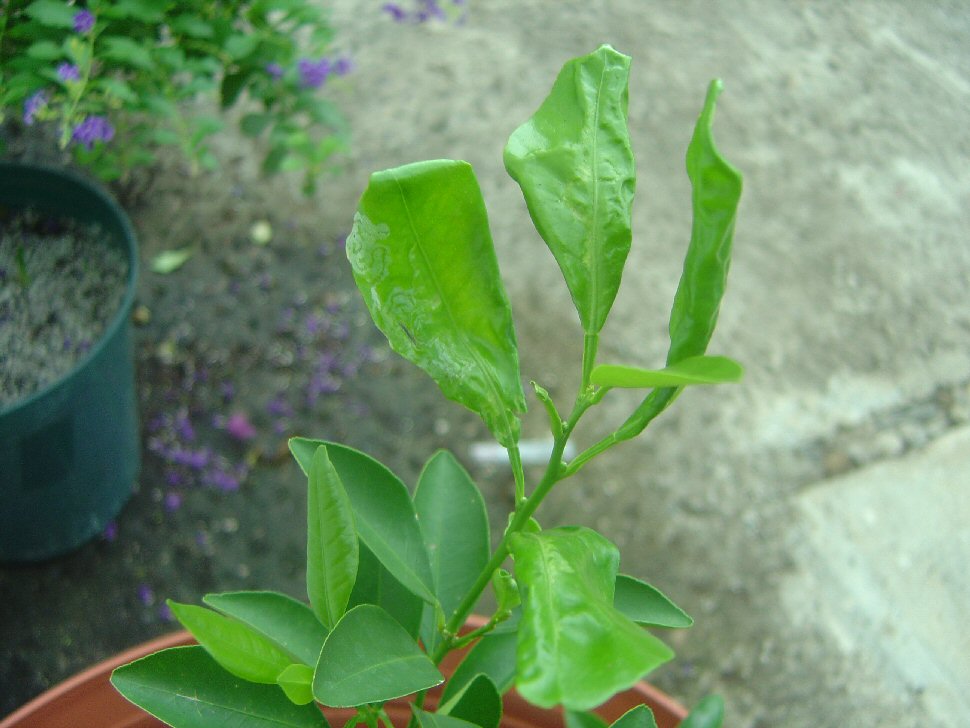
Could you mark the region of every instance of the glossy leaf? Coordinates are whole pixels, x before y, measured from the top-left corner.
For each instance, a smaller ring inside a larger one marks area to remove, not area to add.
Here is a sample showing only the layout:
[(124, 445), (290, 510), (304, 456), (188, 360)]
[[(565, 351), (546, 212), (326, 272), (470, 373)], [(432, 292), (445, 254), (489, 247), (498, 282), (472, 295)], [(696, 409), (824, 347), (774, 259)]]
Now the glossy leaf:
[(512, 134), (503, 153), (506, 169), (522, 189), (533, 223), (559, 263), (586, 334), (596, 334), (602, 328), (616, 295), (632, 238), (631, 211), (635, 188), (635, 165), (627, 127), (628, 81), (630, 58), (604, 45), (592, 54), (568, 61), (557, 78), (550, 93), (533, 117)]
[(307, 605), (281, 593), (265, 591), (241, 591), (206, 595), (202, 600), (209, 606), (244, 623), (275, 643), (296, 660), (311, 666), (315, 665), (328, 631), (319, 621)]
[(566, 728), (607, 728), (606, 721), (594, 713), (582, 711), (565, 710), (564, 715)]
[(401, 584), (429, 603), (434, 603), (434, 585), (430, 564), (415, 510), (406, 486), (387, 468), (366, 454), (343, 445), (304, 438), (293, 438), (289, 441), (290, 449), (304, 473), (309, 473), (317, 446), (326, 445), (329, 458), (344, 487), (351, 504), (358, 535), (380, 561)]
[(724, 716), (724, 706), (723, 699), (717, 695), (709, 695), (699, 701), (689, 714), (680, 724), (680, 728), (721, 728)]
[(726, 357), (701, 355), (684, 359), (661, 370), (648, 370), (635, 367), (618, 365), (598, 365), (592, 370), (591, 383), (598, 386), (625, 388), (648, 388), (675, 387), (739, 382), (743, 376), (743, 369), (740, 364)]
[(657, 724), (653, 713), (650, 708), (645, 705), (638, 705), (626, 712), (611, 725), (610, 728), (657, 728)]
[(687, 628), (693, 624), (692, 618), (652, 585), (630, 576), (620, 574), (616, 577), (614, 599), (614, 607), (637, 624), (668, 628)]
[(429, 459), (421, 473), (414, 498), (419, 523), (429, 557), (436, 595), (446, 618), (450, 618), (485, 566), (490, 556), (490, 538), (488, 521), (484, 500), (477, 486), (450, 452), (439, 451)]
[(412, 704), (411, 708), (414, 715), (420, 728), (474, 728), (474, 724), (442, 713), (424, 711)]
[(498, 613), (506, 612), (510, 612), (521, 604), (521, 597), (519, 593), (518, 586), (511, 574), (503, 569), (497, 569), (493, 574), (491, 582), (496, 601), (496, 608)]
[(349, 608), (364, 604), (378, 605), (393, 616), (412, 637), (418, 637), (423, 611), (426, 603), (419, 597), (408, 590), (388, 571), (365, 545), (360, 544), (360, 560), (357, 578), (350, 600)]
[(314, 697), (325, 705), (336, 707), (353, 707), (369, 703), (381, 702), (429, 688), (442, 682), (444, 678), (428, 657), (393, 617), (381, 608), (371, 605), (361, 605), (347, 612), (327, 637), (315, 672), (313, 686)]
[(452, 697), (448, 701), (441, 704), (438, 712), (463, 720), (483, 728), (498, 728), (502, 715), (502, 698), (494, 682), (486, 675), (480, 673), (467, 683)]
[(447, 702), (460, 692), (462, 688), (480, 674), (487, 675), (500, 693), (507, 691), (515, 680), (517, 635), (513, 632), (496, 633), (492, 632), (479, 639), (469, 651), (456, 668), (444, 689), (441, 698), (442, 702)]
[(274, 684), (280, 672), (292, 663), (290, 656), (281, 648), (245, 624), (205, 608), (168, 600), (168, 605), (177, 619), (213, 657), (217, 662), (234, 675), (253, 682)]
[(499, 442), (509, 448), (518, 440), (520, 425), (516, 413), (525, 411), (511, 311), (499, 273), (480, 189), (470, 165), (461, 161), (439, 160), (412, 164), (373, 174), (360, 202), (346, 248), (355, 279), (373, 319), (396, 351), (426, 371), (439, 385), (445, 395), (479, 414)]
[(613, 607), (614, 589), (619, 557), (616, 547), (596, 532), (580, 526), (545, 530), (537, 534), (516, 533), (510, 539), (516, 577), (523, 595), (523, 611), (518, 633), (516, 687), (529, 702), (547, 709), (561, 703), (567, 709), (582, 711), (597, 706), (617, 692), (630, 687), (648, 672), (671, 658), (674, 653), (666, 646)]
[(312, 609), (322, 623), (330, 630), (345, 613), (357, 574), (359, 557), (358, 540), (350, 501), (339, 476), (329, 458), (326, 446), (319, 446), (313, 455), (308, 480), (308, 529), (306, 586)]
[(704, 106), (696, 125), (687, 153), (687, 172), (692, 185), (693, 222), (690, 242), (680, 282), (674, 299), (669, 326), (671, 343), (667, 358), (667, 364), (675, 364), (687, 358), (704, 354), (714, 330), (728, 274), (737, 209), (742, 189), (742, 178), (739, 172), (721, 157), (714, 144), (712, 129), (716, 100), (722, 89), (721, 81), (715, 79), (709, 86)]
[(313, 702), (312, 683), (314, 671), (312, 667), (302, 664), (292, 664), (280, 673), (277, 678), (277, 683), (290, 701), (297, 705), (303, 705)]
[(328, 722), (315, 704), (296, 706), (276, 685), (260, 685), (235, 677), (222, 668), (201, 646), (169, 648), (118, 668), (112, 674), (111, 683), (127, 699), (168, 724), (182, 728), (279, 728), (284, 725), (290, 728), (329, 728)]

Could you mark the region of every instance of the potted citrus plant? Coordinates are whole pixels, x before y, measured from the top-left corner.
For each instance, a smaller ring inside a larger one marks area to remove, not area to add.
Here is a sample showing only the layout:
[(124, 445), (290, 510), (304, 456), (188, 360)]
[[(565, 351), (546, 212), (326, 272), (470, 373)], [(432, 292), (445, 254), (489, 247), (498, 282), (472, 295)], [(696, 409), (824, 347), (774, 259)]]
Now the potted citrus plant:
[[(582, 526), (542, 527), (538, 507), (553, 488), (570, 488), (589, 461), (641, 432), (688, 386), (738, 381), (743, 373), (737, 362), (707, 353), (725, 284), (742, 178), (714, 147), (711, 128), (720, 82), (711, 83), (686, 156), (693, 192), (694, 225), (670, 319), (670, 345), (665, 366), (654, 368), (597, 362), (599, 335), (617, 291), (632, 235), (630, 217), (635, 175), (626, 122), (629, 58), (606, 46), (566, 64), (538, 112), (513, 133), (505, 150), (506, 169), (522, 188), (532, 219), (559, 263), (579, 316), (584, 344), (579, 389), (570, 410), (562, 410), (537, 382), (532, 388), (548, 419), (554, 445), (540, 478), (530, 482), (519, 453), (520, 415), (526, 408), (511, 312), (499, 274), (481, 193), (470, 165), (452, 159), (421, 162), (373, 174), (360, 202), (346, 248), (357, 284), (377, 325), (397, 351), (430, 374), (448, 397), (478, 413), (508, 455), (514, 482), (514, 507), (495, 545), (481, 493), (454, 456), (444, 450), (430, 455), (412, 493), (390, 469), (363, 452), (325, 440), (293, 438), (289, 448), (307, 477), (307, 603), (271, 591), (207, 594), (204, 606), (168, 603), (194, 644), (171, 646), (114, 669), (111, 682), (124, 697), (171, 726), (350, 725), (455, 728), (566, 724), (574, 728), (717, 727), (724, 711), (719, 698), (706, 698), (688, 715), (669, 700), (655, 699), (640, 681), (674, 654), (649, 628), (686, 629), (692, 619), (656, 587), (620, 572), (620, 552), (604, 535)], [(619, 388), (643, 390), (644, 396), (625, 421), (567, 462), (566, 444), (584, 415)], [(472, 616), (487, 589), (493, 597), (486, 617)]]

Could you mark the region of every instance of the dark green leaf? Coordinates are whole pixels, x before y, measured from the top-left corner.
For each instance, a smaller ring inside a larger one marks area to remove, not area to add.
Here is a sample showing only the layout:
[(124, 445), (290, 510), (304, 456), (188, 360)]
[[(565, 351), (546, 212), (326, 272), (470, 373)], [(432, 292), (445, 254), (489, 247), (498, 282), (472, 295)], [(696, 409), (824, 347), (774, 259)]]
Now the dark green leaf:
[(118, 668), (112, 674), (111, 683), (125, 698), (167, 723), (182, 728), (279, 728), (282, 724), (292, 728), (330, 728), (328, 723), (316, 705), (297, 706), (290, 701), (278, 687), (247, 682), (230, 674), (220, 667), (201, 646), (167, 649)]
[(482, 196), (471, 166), (462, 161), (440, 160), (409, 165), (373, 174), (360, 202), (346, 248), (357, 284), (374, 320), (396, 351), (425, 370), (439, 385), (445, 395), (478, 413), (501, 445), (512, 447), (518, 440), (520, 424), (516, 413), (525, 411), (511, 311), (499, 273)]
[(459, 664), (446, 685), (441, 698), (442, 702), (450, 701), (462, 688), (480, 674), (487, 675), (500, 693), (507, 691), (512, 685), (515, 679), (517, 634), (513, 632), (497, 633), (493, 632), (480, 638)]
[(639, 627), (613, 607), (613, 599), (619, 554), (615, 546), (594, 531), (579, 526), (546, 530), (536, 534), (516, 533), (511, 537), (511, 552), (514, 558), (516, 578), (523, 593), (523, 615), (519, 626), (516, 687), (533, 704), (547, 708), (560, 704), (571, 710), (587, 710), (600, 704), (617, 692), (630, 687), (648, 672), (671, 658), (674, 654), (666, 645)]
[(311, 606), (318, 619), (330, 630), (344, 614), (356, 579), (359, 558), (358, 541), (351, 504), (340, 478), (328, 457), (327, 447), (321, 445), (314, 453), (308, 478), (308, 530), (306, 583)]
[(648, 370), (635, 367), (616, 365), (598, 365), (592, 370), (591, 383), (598, 386), (629, 388), (647, 388), (674, 387), (739, 382), (743, 376), (743, 369), (740, 364), (726, 357), (701, 355), (684, 359), (661, 370)]
[(169, 599), (168, 603), (174, 615), (219, 664), (234, 675), (250, 682), (275, 684), (277, 676), (293, 662), (288, 654), (274, 643), (243, 623), (198, 606), (176, 603)]
[(314, 677), (313, 688), (314, 697), (325, 705), (336, 707), (353, 707), (369, 703), (381, 702), (432, 687), (442, 682), (444, 678), (428, 657), (392, 616), (382, 609), (372, 605), (361, 605), (347, 612), (329, 635), (323, 647)]
[(720, 156), (714, 144), (712, 130), (716, 100), (722, 88), (721, 82), (715, 79), (709, 86), (704, 106), (696, 125), (687, 153), (687, 170), (692, 186), (693, 223), (690, 242), (681, 279), (674, 299), (669, 326), (671, 343), (667, 358), (667, 364), (675, 364), (687, 358), (704, 354), (714, 330), (728, 274), (737, 209), (742, 189), (742, 178), (739, 172)]
[(606, 728), (607, 724), (601, 717), (591, 712), (568, 710), (564, 711), (566, 728)]
[(686, 718), (680, 723), (680, 728), (721, 728), (724, 715), (724, 704), (722, 698), (717, 695), (708, 695), (697, 703)]
[(438, 451), (426, 464), (420, 476), (414, 498), (415, 508), (429, 558), (437, 597), (446, 618), (450, 617), (485, 566), (490, 555), (489, 525), (484, 501), (478, 488), (452, 454), (446, 451)]
[(340, 478), (351, 503), (358, 535), (380, 561), (403, 585), (429, 603), (435, 602), (431, 569), (414, 507), (406, 486), (390, 471), (380, 463), (362, 452), (338, 444), (303, 438), (292, 438), (289, 442), (291, 451), (305, 473), (309, 472), (314, 452), (321, 445), (326, 445), (331, 462)]
[(670, 628), (687, 628), (693, 624), (693, 619), (656, 588), (636, 578), (620, 574), (616, 577), (614, 600), (614, 607), (637, 624)]
[(372, 604), (381, 607), (393, 616), (412, 637), (417, 637), (425, 604), (423, 600), (404, 587), (378, 560), (364, 544), (360, 544), (360, 561), (354, 589), (350, 598), (349, 608), (362, 604)]
[(279, 646), (295, 659), (309, 666), (315, 665), (327, 632), (307, 605), (281, 593), (266, 591), (242, 591), (206, 595), (202, 600), (209, 606), (248, 625)]
[(468, 722), (483, 728), (498, 728), (502, 714), (502, 699), (494, 682), (484, 674), (478, 674), (469, 682), (464, 685), (448, 702), (441, 705), (439, 712)]
[(236, 73), (226, 73), (221, 83), (220, 90), (220, 102), (222, 109), (226, 109), (232, 106), (238, 99), (245, 87), (251, 74), (248, 72), (240, 72)]
[(550, 93), (534, 116), (511, 135), (504, 153), (506, 171), (519, 183), (535, 226), (558, 261), (586, 334), (596, 334), (602, 328), (616, 295), (632, 238), (631, 211), (635, 187), (635, 165), (627, 128), (628, 81), (630, 58), (604, 45), (592, 54), (566, 62)]
[(73, 24), (73, 18), (76, 11), (65, 2), (54, 0), (38, 0), (25, 7), (26, 13), (32, 18), (45, 26), (59, 28), (71, 28)]
[(445, 714), (425, 711), (412, 704), (411, 708), (420, 728), (474, 728), (474, 724), (468, 722)]
[(657, 724), (653, 713), (650, 708), (645, 705), (638, 705), (625, 713), (612, 724), (609, 728), (657, 728)]
[(277, 679), (277, 683), (283, 690), (289, 700), (297, 705), (303, 705), (313, 702), (312, 683), (314, 672), (313, 668), (303, 664), (292, 664), (280, 673)]

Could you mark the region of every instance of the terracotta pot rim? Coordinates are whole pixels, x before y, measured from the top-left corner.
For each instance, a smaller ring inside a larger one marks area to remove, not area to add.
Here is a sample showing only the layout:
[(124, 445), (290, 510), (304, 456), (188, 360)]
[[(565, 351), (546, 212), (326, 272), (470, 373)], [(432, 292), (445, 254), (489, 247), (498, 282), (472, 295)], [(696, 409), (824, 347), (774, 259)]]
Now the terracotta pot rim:
[[(27, 720), (40, 707), (68, 697), (87, 683), (111, 672), (116, 668), (160, 650), (176, 647), (197, 644), (189, 631), (179, 630), (148, 640), (114, 655), (87, 668), (44, 692), (0, 721), (0, 728), (15, 728), (23, 721)], [(674, 716), (685, 717), (688, 711), (678, 701), (645, 681), (640, 681), (631, 688), (619, 694), (634, 694), (640, 698), (639, 702), (649, 702)], [(541, 710), (528, 705), (513, 689), (505, 696), (523, 705), (526, 710)], [(474, 615), (469, 621), (474, 625), (475, 621)]]

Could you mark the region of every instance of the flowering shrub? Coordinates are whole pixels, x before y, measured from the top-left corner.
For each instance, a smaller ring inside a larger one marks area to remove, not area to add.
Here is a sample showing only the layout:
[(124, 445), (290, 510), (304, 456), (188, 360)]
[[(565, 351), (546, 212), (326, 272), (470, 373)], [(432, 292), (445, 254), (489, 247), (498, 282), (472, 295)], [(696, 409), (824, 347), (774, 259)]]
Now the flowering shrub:
[(247, 97), (254, 107), (239, 120), (242, 133), (265, 141), (264, 173), (303, 170), (307, 192), (312, 190), (315, 178), (327, 168), (328, 160), (345, 146), (346, 130), (339, 112), (319, 91), (330, 79), (348, 74), (351, 61), (329, 53), (333, 34), (322, 9), (299, 0), (167, 0), (89, 0), (85, 3), (62, 0), (0, 0), (0, 120), (9, 115), (29, 126), (40, 122), (57, 125), (59, 144), (105, 181), (121, 178), (134, 166), (154, 163), (159, 146), (177, 146), (195, 169), (214, 169), (217, 161), (206, 141), (225, 126), (220, 114), (185, 111), (205, 100), (216, 101), (222, 111)]

